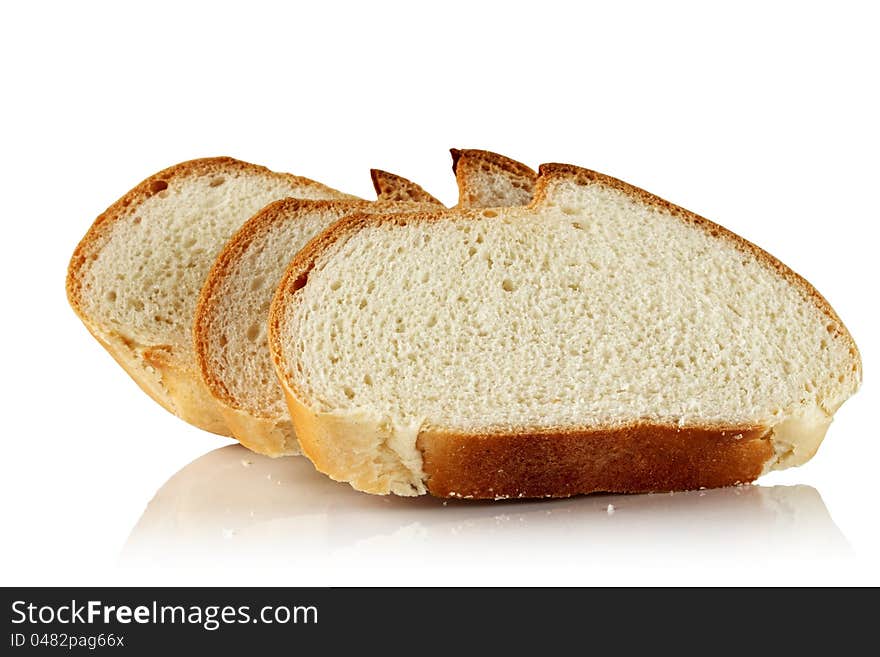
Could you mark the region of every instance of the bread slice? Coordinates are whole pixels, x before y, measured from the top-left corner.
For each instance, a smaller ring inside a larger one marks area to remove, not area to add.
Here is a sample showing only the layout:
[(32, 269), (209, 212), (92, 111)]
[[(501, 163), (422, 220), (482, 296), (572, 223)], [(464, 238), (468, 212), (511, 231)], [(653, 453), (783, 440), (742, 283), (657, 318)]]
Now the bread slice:
[(532, 200), (537, 174), (527, 166), (510, 158), (488, 151), (473, 149), (451, 149), (453, 168), (459, 192), (459, 207), (498, 207), (526, 205)]
[(370, 493), (475, 498), (566, 496), (581, 493), (671, 491), (747, 483), (767, 471), (802, 464), (814, 455), (836, 410), (860, 385), (862, 364), (854, 342), (835, 312), (810, 284), (767, 253), (720, 226), (622, 181), (570, 165), (542, 165), (534, 200), (528, 207), (454, 211), (401, 216), (350, 215), (301, 250), (284, 275), (270, 310), (269, 343), (302, 449), (320, 471)]
[(417, 184), (398, 175), (377, 169), (370, 169), (371, 176), (378, 200), (383, 201), (410, 203), (422, 203), (442, 206), (442, 203)]
[(245, 223), (226, 245), (210, 271), (201, 292), (194, 323), (194, 337), (199, 371), (208, 390), (215, 400), (234, 437), (251, 450), (270, 456), (298, 454), (299, 448), (286, 404), (271, 362), (266, 333), (269, 306), (275, 290), (291, 259), (313, 237), (342, 217), (353, 212), (372, 213), (395, 213), (443, 206), (418, 187), (404, 178), (373, 170), (373, 180), (382, 179), (376, 190), (380, 198), (402, 198), (431, 199), (434, 203), (343, 201), (315, 201), (286, 199), (270, 204)]
[(71, 259), (67, 277), (67, 293), (71, 305), (91, 333), (150, 396), (169, 411), (207, 431), (228, 435), (228, 428), (197, 373), (192, 342), (192, 323), (197, 298), (208, 270), (226, 241), (243, 222), (268, 203), (288, 196), (316, 199), (355, 199), (315, 181), (224, 157), (183, 162), (147, 178), (100, 215), (77, 247)]

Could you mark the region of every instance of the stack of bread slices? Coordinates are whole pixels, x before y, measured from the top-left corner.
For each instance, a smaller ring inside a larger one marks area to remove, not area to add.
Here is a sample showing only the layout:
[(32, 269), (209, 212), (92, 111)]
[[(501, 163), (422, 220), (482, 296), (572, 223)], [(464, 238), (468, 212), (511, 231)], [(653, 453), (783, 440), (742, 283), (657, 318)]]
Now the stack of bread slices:
[(376, 201), (362, 200), (309, 179), (226, 158), (195, 160), (170, 167), (141, 182), (96, 219), (72, 255), (67, 278), (68, 300), (87, 328), (148, 395), (168, 410), (197, 427), (236, 439), (253, 451), (272, 456), (303, 454), (323, 473), (368, 493), (493, 499), (565, 496), (584, 493), (673, 491), (748, 483), (767, 471), (802, 464), (815, 454), (835, 412), (861, 383), (861, 361), (851, 335), (828, 303), (809, 283), (763, 250), (717, 224), (620, 180), (580, 167), (550, 163), (535, 170), (487, 150), (452, 150), (460, 202), (448, 209), (420, 186), (394, 174), (372, 170)]

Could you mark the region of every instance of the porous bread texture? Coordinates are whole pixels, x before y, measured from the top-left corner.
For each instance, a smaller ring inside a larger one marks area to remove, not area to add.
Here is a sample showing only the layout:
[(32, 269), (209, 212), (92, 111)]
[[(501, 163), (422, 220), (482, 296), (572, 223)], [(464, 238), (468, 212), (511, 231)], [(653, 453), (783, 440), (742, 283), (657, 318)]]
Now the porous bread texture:
[[(752, 480), (763, 471), (801, 464), (814, 454), (836, 409), (859, 387), (862, 366), (855, 344), (836, 314), (812, 286), (767, 253), (717, 225), (616, 179), (567, 165), (544, 165), (534, 201), (529, 207), (455, 211), (399, 217), (352, 215), (315, 240), (293, 261), (279, 287), (270, 312), (270, 347), (303, 449), (319, 470), (367, 492), (478, 497), (562, 495), (597, 491), (635, 492), (725, 485)], [(593, 471), (595, 458), (608, 458), (607, 468)]]
[(146, 392), (165, 408), (190, 423), (215, 433), (228, 435), (228, 428), (198, 375), (192, 341), (192, 322), (199, 291), (210, 267), (225, 242), (244, 221), (269, 202), (289, 196), (304, 198), (354, 198), (317, 182), (226, 157), (187, 161), (162, 171), (143, 181), (97, 218), (73, 254), (68, 271), (67, 289), (69, 301), (88, 329)]
[(453, 168), (459, 192), (459, 200), (458, 207), (498, 207), (527, 205), (531, 201), (538, 174), (524, 164), (502, 155), (488, 151), (475, 149), (451, 149)]
[[(353, 212), (378, 213), (396, 213), (436, 207), (440, 203), (414, 203), (351, 201), (312, 201), (288, 198), (269, 204), (245, 223), (226, 245), (210, 271), (201, 292), (194, 324), (195, 349), (200, 373), (235, 438), (251, 450), (270, 456), (292, 455), (300, 452), (287, 407), (270, 359), (266, 330), (269, 306), (276, 287), (290, 261), (309, 240), (342, 217)], [(397, 198), (397, 192), (406, 189), (405, 179), (397, 177), (378, 194)]]
[(371, 177), (378, 200), (384, 201), (408, 203), (420, 203), (438, 205), (442, 206), (442, 203), (417, 184), (398, 175), (377, 169), (370, 169)]

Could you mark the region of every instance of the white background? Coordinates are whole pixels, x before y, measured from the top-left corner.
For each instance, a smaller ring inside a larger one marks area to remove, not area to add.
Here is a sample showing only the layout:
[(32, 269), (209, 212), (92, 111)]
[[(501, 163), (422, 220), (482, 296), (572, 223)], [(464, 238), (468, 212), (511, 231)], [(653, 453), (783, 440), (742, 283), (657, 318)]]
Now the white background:
[[(1, 584), (427, 584), (880, 583), (878, 392), (878, 152), (878, 21), (870, 3), (656, 3), (516, 2), (368, 3), (145, 3), (4, 3), (0, 13), (3, 223), (3, 418)], [(763, 478), (759, 488), (655, 497), (576, 498), (568, 501), (493, 505), (371, 498), (323, 479), (305, 461), (250, 459), (241, 449), (184, 424), (145, 397), (83, 328), (65, 301), (66, 260), (94, 217), (147, 174), (184, 159), (225, 154), (310, 177), (366, 198), (373, 196), (367, 169), (374, 166), (407, 175), (450, 204), (456, 200), (448, 147), (495, 149), (536, 167), (543, 161), (571, 162), (615, 175), (720, 222), (770, 251), (807, 278), (832, 302), (861, 348), (866, 380), (860, 392), (841, 409), (818, 456), (806, 466)]]

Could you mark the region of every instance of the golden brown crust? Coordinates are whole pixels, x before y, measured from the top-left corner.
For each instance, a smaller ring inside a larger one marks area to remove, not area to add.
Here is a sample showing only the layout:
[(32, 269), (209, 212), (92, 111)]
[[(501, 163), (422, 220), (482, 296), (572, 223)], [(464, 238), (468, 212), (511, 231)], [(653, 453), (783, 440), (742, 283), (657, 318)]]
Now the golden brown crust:
[(719, 487), (751, 482), (761, 474), (763, 466), (774, 453), (766, 428), (732, 427), (727, 428), (695, 427), (682, 428), (642, 423), (610, 429), (523, 432), (502, 434), (466, 435), (426, 430), (419, 435), (418, 445), (423, 455), (427, 489), (433, 496), (481, 499), (560, 497), (598, 492), (633, 493), (677, 491)]
[(519, 177), (535, 181), (539, 175), (533, 169), (522, 163), (500, 154), (489, 151), (477, 149), (459, 149), (451, 148), (450, 152), (453, 160), (452, 169), (454, 174), (458, 173), (459, 166), (464, 166), (472, 164), (476, 166), (489, 166), (497, 168)]
[(401, 176), (378, 169), (370, 169), (371, 178), (379, 201), (424, 203), (443, 206), (443, 204), (417, 184)]
[(142, 203), (155, 194), (161, 194), (173, 180), (190, 177), (244, 172), (255, 175), (264, 175), (283, 178), (296, 185), (321, 189), (331, 196), (355, 199), (315, 181), (290, 174), (274, 172), (265, 167), (225, 157), (216, 157), (193, 160), (174, 165), (147, 178), (124, 195), (97, 218), (77, 246), (69, 263), (66, 281), (66, 290), (70, 305), (89, 330), (143, 390), (166, 409), (188, 422), (213, 433), (228, 435), (228, 430), (209, 392), (191, 366), (182, 364), (169, 345), (137, 345), (131, 336), (122, 335), (117, 328), (102, 325), (86, 313), (83, 304), (82, 280), (87, 269), (108, 240), (115, 223), (135, 212)]
[[(436, 496), (484, 498), (562, 496), (595, 492), (647, 492), (716, 487), (754, 481), (775, 455), (769, 427), (719, 426), (675, 426), (641, 423), (627, 426), (592, 429), (545, 428), (463, 434), (437, 428), (423, 428), (416, 443), (422, 454), (429, 492)], [(368, 225), (380, 222), (438, 221), (449, 214), (429, 212), (395, 216), (355, 214), (342, 219), (307, 244), (291, 263), (278, 288), (270, 310), (269, 336), (273, 362), (287, 397), (295, 425), (311, 426), (317, 422), (301, 389), (288, 376), (282, 356), (280, 322), (297, 294), (307, 283), (309, 273), (322, 252)], [(828, 331), (844, 336), (852, 346), (851, 354), (861, 368), (858, 352), (851, 337), (825, 299), (806, 281), (768, 253), (721, 226), (647, 192), (609, 176), (570, 165), (543, 165), (530, 210), (547, 203), (549, 187), (555, 182), (597, 183), (617, 189), (644, 203), (661, 208), (760, 259), (797, 286), (832, 320)], [(320, 443), (310, 444), (309, 436), (323, 433), (314, 427), (300, 438), (304, 453), (324, 454), (327, 450)], [(343, 480), (345, 475), (332, 464), (321, 463), (317, 468)], [(479, 210), (457, 210), (456, 218), (477, 218), (484, 212)]]

